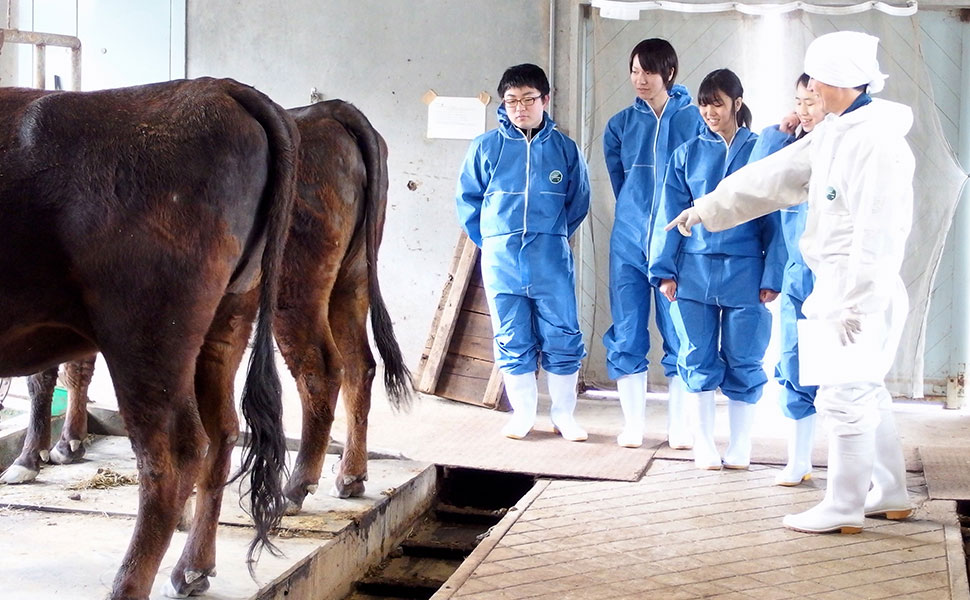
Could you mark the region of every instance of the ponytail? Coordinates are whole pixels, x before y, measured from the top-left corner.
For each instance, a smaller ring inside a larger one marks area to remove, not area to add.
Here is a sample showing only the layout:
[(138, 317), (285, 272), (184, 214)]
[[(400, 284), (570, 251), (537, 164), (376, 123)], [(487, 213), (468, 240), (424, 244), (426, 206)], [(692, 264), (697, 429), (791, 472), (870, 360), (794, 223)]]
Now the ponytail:
[(737, 125), (740, 127), (745, 127), (750, 129), (752, 121), (752, 115), (751, 111), (746, 104), (742, 100), (742, 104), (736, 113)]

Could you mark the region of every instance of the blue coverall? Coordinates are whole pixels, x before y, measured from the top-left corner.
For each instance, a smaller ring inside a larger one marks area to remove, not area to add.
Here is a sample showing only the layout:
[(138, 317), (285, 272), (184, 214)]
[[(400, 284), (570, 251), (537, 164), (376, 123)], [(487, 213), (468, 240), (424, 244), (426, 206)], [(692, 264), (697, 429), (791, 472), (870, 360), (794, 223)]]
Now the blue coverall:
[(544, 114), (543, 127), (530, 139), (509, 120), (503, 103), (498, 109), (499, 127), (477, 137), (470, 145), (458, 180), (456, 196), (459, 221), (471, 240), (481, 248), (481, 270), (493, 327), (495, 360), (501, 371), (517, 375), (536, 371), (540, 355), (544, 371), (567, 376), (578, 370), (585, 351), (578, 320), (573, 261), (568, 239), (588, 214), (590, 191), (586, 164), (575, 142), (557, 130), (549, 114)]
[[(799, 382), (797, 319), (805, 319), (801, 306), (811, 292), (814, 284), (814, 275), (804, 262), (798, 244), (805, 227), (809, 204), (802, 203), (791, 207), (780, 209), (780, 219), (788, 257), (784, 274), (780, 302), (780, 319), (781, 339), (780, 358), (774, 374), (782, 389), (780, 400), (783, 413), (790, 418), (797, 420), (815, 414), (814, 402), (818, 386), (802, 386)], [(796, 138), (779, 130), (775, 124), (763, 130), (751, 153), (749, 163), (761, 159), (792, 143)]]
[(666, 377), (677, 375), (676, 363), (678, 338), (669, 317), (669, 302), (649, 284), (647, 272), (649, 239), (659, 204), (663, 179), (671, 153), (680, 145), (695, 137), (706, 127), (686, 88), (675, 84), (670, 91), (668, 100), (659, 118), (647, 103), (638, 97), (631, 106), (616, 114), (608, 121), (604, 135), (604, 155), (616, 201), (614, 221), (610, 242), (610, 305), (613, 324), (602, 339), (606, 348), (608, 376), (613, 379), (646, 371), (648, 366), (650, 297), (654, 297), (655, 319), (663, 339), (664, 355), (662, 362)]
[(695, 393), (720, 388), (729, 399), (751, 403), (758, 402), (767, 379), (761, 363), (770, 338), (771, 315), (760, 299), (760, 289), (780, 290), (785, 259), (779, 216), (776, 212), (722, 232), (711, 233), (699, 225), (691, 237), (684, 237), (677, 231), (665, 232), (663, 227), (701, 196), (714, 189), (723, 178), (746, 164), (758, 135), (741, 126), (728, 147), (723, 138), (709, 129), (674, 152), (666, 176), (661, 202), (661, 212), (653, 231), (649, 272), (651, 285), (659, 286), (664, 278), (677, 281), (676, 301), (671, 304), (671, 316), (680, 337), (678, 371), (688, 391)]

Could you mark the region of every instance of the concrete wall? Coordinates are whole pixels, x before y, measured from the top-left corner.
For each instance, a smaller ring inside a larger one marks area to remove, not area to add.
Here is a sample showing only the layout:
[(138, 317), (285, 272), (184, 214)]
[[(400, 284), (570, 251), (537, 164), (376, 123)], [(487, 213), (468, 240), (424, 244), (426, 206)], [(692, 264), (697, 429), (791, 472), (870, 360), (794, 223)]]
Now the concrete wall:
[[(150, 56), (125, 63), (134, 68), (108, 82), (122, 86), (166, 77), (152, 74), (163, 64), (171, 77), (228, 76), (257, 86), (286, 107), (308, 104), (312, 87), (328, 98), (343, 98), (358, 105), (387, 139), (390, 150), (390, 186), (389, 209), (380, 266), (383, 289), (405, 353), (412, 367), (418, 363), (458, 235), (453, 206), (454, 178), (468, 144), (465, 140), (430, 140), (425, 138), (426, 108), (420, 98), (429, 88), (447, 96), (472, 96), (484, 91), (493, 96), (501, 71), (511, 63), (534, 62), (551, 71), (554, 116), (561, 128), (581, 141), (581, 107), (589, 91), (580, 87), (580, 71), (603, 59), (584, 55), (583, 8), (578, 0), (491, 0), (485, 3), (468, 0), (152, 0), (139, 3), (137, 10), (125, 0), (12, 0), (14, 26), (81, 36), (85, 59), (112, 63), (112, 57), (138, 52), (139, 38), (159, 40)], [(967, 361), (968, 345), (965, 233), (970, 226), (968, 211), (961, 211), (950, 234), (933, 297), (926, 354), (927, 393), (941, 393), (941, 384)], [(924, 44), (945, 131), (953, 147), (968, 147), (969, 129), (960, 114), (968, 89), (968, 24), (960, 23), (953, 12), (921, 12)], [(14, 46), (0, 51), (0, 85), (17, 84)], [(579, 270), (578, 276), (596, 287), (592, 261)], [(30, 81), (30, 56), (20, 64), (20, 80)], [(590, 227), (573, 242), (593, 246)], [(488, 127), (494, 126), (495, 98), (487, 108)], [(6, 17), (7, 0), (0, 0), (0, 20)], [(108, 18), (96, 15), (98, 6), (110, 8)], [(584, 332), (592, 331), (589, 313), (583, 319)], [(594, 158), (590, 168), (602, 171), (601, 161)], [(601, 346), (600, 339), (587, 339), (589, 347)], [(96, 73), (87, 61), (85, 73)], [(556, 35), (550, 44), (550, 24)], [(133, 47), (120, 45), (127, 38)]]
[(379, 265), (381, 284), (406, 359), (413, 368), (420, 359), (459, 233), (454, 206), (455, 180), (469, 141), (425, 138), (427, 109), (421, 98), (430, 88), (445, 96), (474, 96), (485, 90), (494, 99), (487, 109), (489, 128), (494, 127), (495, 89), (503, 70), (514, 63), (530, 62), (549, 67), (548, 3), (517, 0), (343, 0), (318, 1), (190, 0), (187, 4), (187, 76), (227, 76), (254, 85), (288, 108), (308, 104), (312, 87), (328, 98), (343, 98), (359, 107), (386, 139), (389, 147), (390, 190), (388, 212)]

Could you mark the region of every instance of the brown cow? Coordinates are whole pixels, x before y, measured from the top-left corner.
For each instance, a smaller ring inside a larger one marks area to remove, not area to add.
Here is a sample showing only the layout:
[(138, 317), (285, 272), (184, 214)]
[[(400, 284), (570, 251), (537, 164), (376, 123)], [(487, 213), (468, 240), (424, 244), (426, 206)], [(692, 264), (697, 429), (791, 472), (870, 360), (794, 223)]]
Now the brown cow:
[[(298, 512), (307, 494), (316, 490), (320, 478), (339, 389), (343, 390), (349, 435), (331, 494), (341, 498), (362, 495), (367, 472), (366, 430), (375, 362), (367, 339), (366, 320), (369, 306), (375, 341), (385, 366), (384, 382), (393, 406), (406, 405), (410, 399), (411, 383), (380, 292), (377, 276), (377, 253), (383, 228), (387, 191), (386, 144), (363, 114), (350, 103), (333, 100), (289, 111), (296, 121), (301, 137), (298, 190), (290, 233), (283, 258), (276, 323), (277, 342), (297, 383), (303, 406), (303, 431), (295, 468), (285, 489), (290, 513)], [(50, 446), (50, 402), (57, 375), (56, 367), (31, 378), (32, 417), (23, 451), (0, 480), (19, 484), (35, 478)], [(66, 364), (65, 375), (69, 394), (68, 411), (60, 439), (49, 453), (49, 461), (62, 465), (82, 458), (87, 431), (86, 394), (94, 366), (93, 358)], [(236, 343), (223, 347), (229, 354), (224, 362), (223, 385), (230, 386), (248, 328), (236, 333), (223, 334)], [(255, 298), (250, 298), (240, 315), (226, 324), (243, 326), (256, 311)]]
[[(230, 80), (201, 79), (89, 93), (55, 92), (10, 88), (0, 89), (0, 324), (0, 376), (29, 375), (100, 351), (108, 364), (122, 416), (128, 429), (139, 470), (139, 508), (133, 535), (114, 582), (111, 599), (147, 599), (156, 572), (192, 486), (198, 484), (197, 508), (186, 546), (171, 576), (176, 593), (187, 594), (204, 591), (215, 563), (214, 544), (219, 505), (238, 428), (231, 395), (219, 396), (206, 387), (212, 373), (220, 368), (210, 358), (225, 341), (219, 335), (242, 295), (259, 295), (260, 315), (242, 404), (252, 443), (244, 457), (251, 484), (250, 503), (257, 534), (249, 553), (269, 545), (268, 533), (278, 522), (284, 506), (281, 481), (285, 451), (280, 414), (280, 390), (271, 346), (278, 270), (292, 207), (298, 133), (291, 118), (258, 91)], [(255, 273), (262, 271), (262, 284), (256, 287)]]

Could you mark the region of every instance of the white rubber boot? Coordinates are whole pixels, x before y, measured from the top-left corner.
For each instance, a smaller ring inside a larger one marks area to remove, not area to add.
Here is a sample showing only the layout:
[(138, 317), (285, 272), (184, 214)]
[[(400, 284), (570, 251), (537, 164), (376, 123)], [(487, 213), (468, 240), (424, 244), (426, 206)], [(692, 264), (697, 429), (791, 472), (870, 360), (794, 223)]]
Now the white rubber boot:
[(697, 418), (693, 443), (693, 451), (695, 466), (701, 469), (710, 470), (720, 470), (722, 465), (721, 459), (714, 441), (715, 403), (715, 393), (713, 390), (696, 393), (683, 392), (685, 401), (695, 403), (697, 408), (696, 412)]
[(811, 533), (840, 532), (844, 534), (860, 533), (863, 528), (865, 499), (872, 473), (875, 444), (875, 431), (843, 435), (830, 434), (828, 457), (828, 478), (825, 496), (821, 503), (804, 512), (785, 516), (783, 522), (785, 527), (798, 531)]
[(513, 439), (522, 439), (529, 433), (535, 424), (537, 409), (537, 381), (534, 373), (529, 373), (514, 375), (507, 373), (502, 373), (506, 392), (514, 412), (502, 430), (504, 436)]
[(741, 401), (729, 400), (728, 408), (730, 435), (730, 442), (723, 459), (724, 467), (728, 469), (744, 470), (749, 468), (752, 444), (751, 432), (756, 410), (756, 404)]
[(693, 447), (693, 438), (691, 432), (689, 415), (685, 404), (683, 383), (679, 375), (668, 379), (668, 415), (667, 426), (668, 446), (673, 449), (688, 450)]
[(865, 516), (880, 516), (893, 520), (906, 519), (913, 513), (906, 486), (906, 477), (905, 462), (902, 449), (896, 430), (894, 416), (891, 409), (880, 409), (880, 423), (875, 432), (875, 447), (873, 468), (871, 481), (872, 485), (865, 499)]
[(576, 423), (573, 414), (577, 401), (577, 391), (578, 371), (568, 375), (558, 375), (551, 373), (547, 373), (548, 388), (552, 403), (550, 413), (550, 417), (555, 428), (567, 441), (586, 441), (588, 433)]
[(775, 479), (775, 485), (790, 487), (798, 485), (804, 481), (811, 479), (812, 469), (812, 455), (816, 418), (816, 414), (814, 413), (808, 416), (792, 421), (788, 442), (788, 462)]
[(618, 446), (629, 448), (637, 448), (642, 446), (644, 430), (646, 381), (647, 377), (646, 372), (642, 372), (623, 376), (617, 379), (617, 387), (620, 403), (624, 418), (624, 427), (622, 431), (617, 437)]

